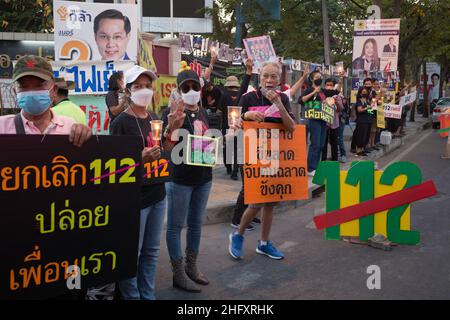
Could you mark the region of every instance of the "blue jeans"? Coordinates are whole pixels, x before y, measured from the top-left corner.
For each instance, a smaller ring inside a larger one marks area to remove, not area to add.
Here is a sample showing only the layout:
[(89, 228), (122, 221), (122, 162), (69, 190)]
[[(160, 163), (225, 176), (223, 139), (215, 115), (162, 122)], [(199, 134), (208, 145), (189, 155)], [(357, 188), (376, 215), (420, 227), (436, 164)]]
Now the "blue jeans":
[(138, 256), (138, 266), (137, 277), (118, 282), (123, 299), (128, 300), (155, 300), (155, 277), (160, 247), (160, 243), (163, 225), (166, 206), (166, 199), (146, 208), (141, 209), (140, 216), (139, 249)]
[(202, 222), (212, 185), (212, 181), (196, 186), (188, 186), (177, 184), (173, 182), (166, 183), (167, 190), (168, 210), (166, 240), (170, 258), (173, 261), (177, 261), (183, 258), (181, 246), (181, 231), (187, 221), (186, 246), (189, 251), (195, 252), (199, 252), (201, 233)]
[(315, 171), (317, 167), (320, 159), (321, 159), (321, 153), (324, 146), (327, 132), (326, 122), (321, 120), (309, 119), (310, 143), (307, 160), (308, 166), (308, 171), (310, 172)]
[(343, 122), (341, 122), (338, 132), (338, 142), (339, 154), (342, 158), (342, 156), (346, 156), (346, 152), (344, 142), (344, 137), (345, 123)]

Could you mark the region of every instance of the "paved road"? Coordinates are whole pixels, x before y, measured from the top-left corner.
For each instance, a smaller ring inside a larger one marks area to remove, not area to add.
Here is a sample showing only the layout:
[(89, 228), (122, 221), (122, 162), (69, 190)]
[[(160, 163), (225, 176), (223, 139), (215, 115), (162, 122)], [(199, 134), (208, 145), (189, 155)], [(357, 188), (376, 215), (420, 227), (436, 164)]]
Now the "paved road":
[[(244, 260), (237, 262), (231, 259), (227, 253), (228, 235), (231, 229), (227, 224), (205, 225), (203, 229), (200, 263), (201, 268), (209, 277), (212, 283), (199, 294), (186, 293), (172, 288), (171, 272), (165, 242), (163, 242), (157, 277), (157, 299), (164, 299), (327, 299), (450, 299), (450, 161), (439, 159), (445, 143), (434, 131), (426, 130), (414, 141), (415, 145), (405, 145), (392, 154), (378, 161), (380, 169), (393, 161), (411, 161), (421, 168), (424, 180), (434, 180), (439, 192), (438, 196), (420, 201), (412, 205), (412, 230), (420, 230), (422, 243), (417, 246), (400, 246), (389, 252), (379, 250), (360, 245), (349, 244), (345, 242), (324, 240), (323, 233), (312, 228), (311, 223), (314, 213), (320, 211), (324, 205), (324, 195), (301, 207), (276, 215), (272, 234), (275, 244), (286, 253), (286, 258), (281, 261), (275, 261), (256, 254), (255, 248), (259, 233), (259, 228), (246, 236)], [(381, 290), (369, 290), (365, 284), (369, 275), (365, 271), (369, 265), (378, 265), (381, 269)]]

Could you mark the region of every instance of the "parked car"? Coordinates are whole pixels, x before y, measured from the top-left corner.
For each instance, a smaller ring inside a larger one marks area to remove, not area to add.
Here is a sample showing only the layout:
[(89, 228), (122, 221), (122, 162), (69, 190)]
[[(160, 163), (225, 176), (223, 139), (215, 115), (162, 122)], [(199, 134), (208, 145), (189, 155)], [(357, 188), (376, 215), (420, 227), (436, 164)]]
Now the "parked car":
[(448, 112), (447, 110), (450, 109), (450, 97), (443, 97), (437, 101), (433, 109), (432, 116), (433, 128), (438, 128), (440, 124), (439, 120), (439, 116), (443, 113)]

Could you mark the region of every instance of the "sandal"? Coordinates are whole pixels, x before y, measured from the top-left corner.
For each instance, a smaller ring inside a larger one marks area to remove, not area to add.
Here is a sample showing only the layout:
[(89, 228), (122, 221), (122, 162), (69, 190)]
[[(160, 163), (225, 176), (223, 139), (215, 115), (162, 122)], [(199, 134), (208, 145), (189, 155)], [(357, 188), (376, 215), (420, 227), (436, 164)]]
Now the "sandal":
[(374, 236), (368, 239), (368, 243), (371, 247), (387, 251), (391, 251), (393, 246), (392, 242), (387, 239), (384, 235), (380, 234), (375, 234)]
[(347, 237), (342, 237), (342, 240), (345, 242), (352, 243), (350, 244), (355, 244), (368, 245), (368, 243), (367, 241), (363, 241), (358, 238), (360, 237), (354, 236), (345, 236)]

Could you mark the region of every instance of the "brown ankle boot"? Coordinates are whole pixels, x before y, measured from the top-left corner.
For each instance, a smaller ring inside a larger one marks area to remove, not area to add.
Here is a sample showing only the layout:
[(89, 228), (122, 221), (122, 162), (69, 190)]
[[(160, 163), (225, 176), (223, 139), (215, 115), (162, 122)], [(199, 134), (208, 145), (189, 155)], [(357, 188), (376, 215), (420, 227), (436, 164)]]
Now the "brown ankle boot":
[(186, 273), (192, 281), (202, 285), (208, 285), (209, 281), (205, 275), (198, 270), (197, 265), (197, 259), (198, 253), (192, 251), (186, 250), (186, 264), (185, 269)]
[(173, 287), (181, 289), (190, 292), (194, 292), (198, 293), (202, 290), (194, 283), (188, 278), (186, 276), (185, 271), (183, 267), (183, 259), (181, 259), (177, 261), (171, 261), (173, 274)]

